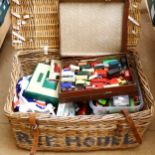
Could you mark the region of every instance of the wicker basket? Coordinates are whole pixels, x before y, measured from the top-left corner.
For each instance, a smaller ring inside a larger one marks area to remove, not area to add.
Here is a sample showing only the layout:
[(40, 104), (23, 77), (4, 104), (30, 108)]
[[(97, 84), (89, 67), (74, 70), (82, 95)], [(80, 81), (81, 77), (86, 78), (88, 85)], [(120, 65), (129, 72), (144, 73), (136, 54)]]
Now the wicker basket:
[[(52, 12), (51, 16), (55, 21), (50, 22), (53, 24), (40, 26), (30, 25), (24, 26), (20, 33), (26, 36), (32, 35), (35, 39), (35, 43), (26, 42), (20, 45), (14, 44), (17, 49), (34, 48), (41, 47), (42, 41), (49, 44), (54, 49), (49, 51), (48, 55), (46, 55), (40, 50), (23, 50), (18, 52), (15, 56), (13, 62), (13, 67), (11, 77), (11, 85), (7, 101), (4, 108), (6, 116), (7, 116), (10, 122), (15, 139), (18, 147), (26, 149), (32, 149), (33, 154), (35, 152), (35, 148), (37, 145), (37, 150), (67, 151), (86, 151), (106, 149), (116, 149), (134, 147), (141, 143), (140, 137), (141, 138), (151, 122), (152, 116), (154, 112), (154, 101), (146, 78), (142, 69), (141, 63), (139, 58), (137, 52), (128, 52), (128, 59), (131, 64), (135, 59), (135, 69), (137, 70), (142, 88), (145, 106), (143, 110), (132, 114), (127, 117), (127, 113), (121, 114), (122, 113), (109, 114), (104, 116), (88, 115), (69, 117), (60, 117), (52, 116), (48, 114), (38, 113), (35, 114), (35, 120), (33, 114), (29, 113), (24, 113), (14, 112), (12, 106), (13, 94), (15, 86), (19, 78), (24, 75), (28, 75), (32, 73), (35, 67), (38, 62), (44, 62), (53, 57), (59, 57), (58, 54), (58, 27), (57, 10), (58, 0), (47, 0), (46, 2), (50, 3), (50, 8), (45, 12)], [(139, 37), (140, 27), (128, 21), (128, 47), (130, 48), (136, 45)], [(140, 15), (139, 12), (139, 1), (133, 0), (130, 3), (129, 14), (139, 22)], [(40, 5), (45, 4), (42, 0), (29, 0), (27, 1), (21, 1), (25, 4), (33, 2), (34, 9), (32, 13), (40, 13), (39, 9), (35, 9)], [(17, 9), (21, 14), (25, 11), (24, 4), (23, 7), (17, 7), (12, 1), (12, 9)], [(48, 31), (45, 26), (49, 27), (50, 31), (53, 35), (52, 36), (48, 34), (44, 36)], [(39, 18), (39, 22), (44, 22), (43, 19)], [(12, 21), (14, 25), (15, 20), (13, 17)], [(36, 36), (32, 33), (34, 32), (37, 34)], [(42, 31), (42, 35), (38, 33)], [(131, 6), (136, 5), (136, 8)], [(135, 33), (132, 33), (133, 29)], [(136, 133), (139, 137), (137, 138)], [(38, 35), (42, 37), (37, 37)]]

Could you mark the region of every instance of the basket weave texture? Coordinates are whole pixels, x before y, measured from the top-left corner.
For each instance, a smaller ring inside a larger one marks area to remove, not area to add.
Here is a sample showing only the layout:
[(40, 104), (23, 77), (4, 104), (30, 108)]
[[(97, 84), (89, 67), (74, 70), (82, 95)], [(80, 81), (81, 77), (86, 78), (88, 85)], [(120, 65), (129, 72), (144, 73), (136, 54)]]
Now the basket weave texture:
[[(31, 15), (31, 17), (25, 25), (22, 25), (20, 30), (18, 33), (25, 38), (25, 41), (20, 44), (18, 43), (13, 43), (13, 47), (17, 49), (39, 49), (46, 45), (51, 49), (59, 49), (59, 1), (57, 0), (28, 0), (24, 1), (21, 1), (21, 5), (16, 5), (13, 1), (11, 4), (11, 8), (12, 12), (16, 12), (17, 14), (21, 15), (21, 19), (25, 14)], [(140, 35), (140, 25), (137, 25), (132, 22), (128, 20), (128, 48), (132, 48), (136, 46), (138, 42)], [(129, 16), (133, 17), (139, 24), (140, 14), (139, 10), (140, 4), (140, 0), (130, 0)], [(16, 26), (18, 18), (14, 16), (12, 16), (12, 23), (13, 27), (14, 25)], [(13, 34), (12, 36), (12, 40), (15, 40), (16, 38)], [(77, 0), (72, 0), (75, 1)]]
[[(122, 114), (118, 113), (102, 116), (92, 115), (88, 115), (69, 117), (61, 117), (51, 116), (50, 114), (36, 113), (36, 119), (39, 130), (39, 141), (37, 150), (68, 151), (85, 151), (107, 149), (113, 149), (134, 147), (139, 145), (135, 139), (134, 135), (125, 118)], [(21, 14), (27, 11), (32, 12), (26, 5), (33, 5), (34, 11), (31, 13), (38, 18), (38, 25), (31, 23), (27, 26), (24, 26), (20, 34), (28, 37), (25, 38), (33, 37), (34, 41), (33, 43), (27, 41), (20, 46), (16, 44), (13, 45), (18, 49), (29, 49), (40, 48), (42, 43), (48, 43), (52, 49), (49, 52), (47, 56), (40, 50), (22, 50), (17, 53), (13, 60), (13, 67), (11, 77), (11, 84), (8, 97), (4, 109), (7, 116), (10, 122), (17, 146), (26, 149), (31, 149), (33, 141), (29, 120), (30, 113), (24, 113), (14, 112), (12, 107), (13, 93), (18, 79), (22, 76), (32, 74), (35, 67), (38, 62), (44, 62), (52, 58), (60, 58), (57, 56), (58, 50), (58, 12), (58, 0), (29, 0), (25, 1), (21, 1), (23, 5), (18, 8), (12, 1), (12, 8)], [(136, 62), (135, 67), (138, 73), (143, 93), (145, 106), (143, 110), (135, 113), (130, 114), (133, 119), (141, 138), (151, 122), (151, 121), (154, 110), (154, 101), (145, 75), (142, 69), (142, 66), (137, 52), (128, 52), (128, 57), (129, 63), (133, 64), (133, 59)], [(128, 47), (133, 47), (137, 44), (139, 37), (140, 27), (128, 21)], [(139, 1), (130, 0), (130, 16), (134, 17), (138, 23), (140, 19), (139, 9)], [(46, 12), (48, 18), (43, 18)], [(12, 23), (16, 22), (13, 16)], [(136, 8), (132, 7), (134, 5), (138, 6)], [(48, 7), (45, 5), (49, 4)], [(46, 20), (48, 20), (46, 24)]]

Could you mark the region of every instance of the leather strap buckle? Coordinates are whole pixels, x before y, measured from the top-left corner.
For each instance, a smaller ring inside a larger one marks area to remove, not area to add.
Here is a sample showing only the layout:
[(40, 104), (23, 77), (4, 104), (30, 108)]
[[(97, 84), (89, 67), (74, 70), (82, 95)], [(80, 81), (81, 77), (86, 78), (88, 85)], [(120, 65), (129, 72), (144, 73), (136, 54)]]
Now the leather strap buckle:
[(30, 130), (32, 131), (30, 131), (32, 134), (33, 138), (33, 142), (31, 150), (30, 155), (34, 155), (36, 153), (36, 149), (38, 144), (39, 132), (38, 125), (36, 121), (35, 113), (32, 113), (29, 118), (30, 126)]
[(128, 123), (128, 124), (130, 127), (137, 142), (140, 144), (142, 143), (142, 139), (140, 135), (134, 122), (129, 112), (127, 111), (129, 110), (122, 110), (122, 112), (124, 115)]

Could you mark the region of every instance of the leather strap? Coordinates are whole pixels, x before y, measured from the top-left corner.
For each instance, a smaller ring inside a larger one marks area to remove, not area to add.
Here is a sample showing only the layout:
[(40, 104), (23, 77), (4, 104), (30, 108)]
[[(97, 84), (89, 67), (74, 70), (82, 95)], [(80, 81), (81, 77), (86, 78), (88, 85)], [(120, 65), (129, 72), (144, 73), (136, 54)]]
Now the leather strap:
[(128, 22), (129, 8), (129, 0), (125, 0), (124, 10), (123, 17), (122, 33), (122, 43), (121, 52), (126, 52), (127, 51), (128, 37)]
[(36, 149), (38, 144), (39, 132), (38, 125), (36, 121), (35, 113), (32, 113), (29, 118), (29, 120), (31, 127), (31, 132), (33, 136), (34, 139), (33, 142), (31, 150), (30, 155), (34, 155), (36, 153)]
[(129, 112), (127, 111), (129, 110), (122, 110), (122, 112), (126, 118), (127, 121), (129, 126), (130, 126), (131, 129), (135, 138), (136, 138), (136, 140), (140, 145), (142, 143), (142, 139), (138, 131), (132, 118)]

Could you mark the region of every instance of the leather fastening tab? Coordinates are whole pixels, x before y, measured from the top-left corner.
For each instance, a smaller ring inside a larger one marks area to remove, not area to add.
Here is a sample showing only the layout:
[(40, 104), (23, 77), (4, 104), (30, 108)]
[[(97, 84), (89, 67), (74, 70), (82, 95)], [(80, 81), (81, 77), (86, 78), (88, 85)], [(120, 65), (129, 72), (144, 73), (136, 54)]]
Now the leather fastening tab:
[(138, 131), (132, 118), (129, 112), (127, 111), (129, 110), (122, 110), (122, 112), (124, 115), (128, 123), (128, 124), (130, 127), (133, 133), (134, 137), (135, 137), (137, 142), (140, 144), (142, 143), (142, 139)]
[(29, 118), (29, 120), (31, 128), (31, 132), (32, 134), (34, 139), (31, 150), (30, 155), (34, 155), (36, 153), (36, 149), (38, 144), (39, 132), (38, 125), (36, 121), (36, 118), (35, 113), (32, 113)]

